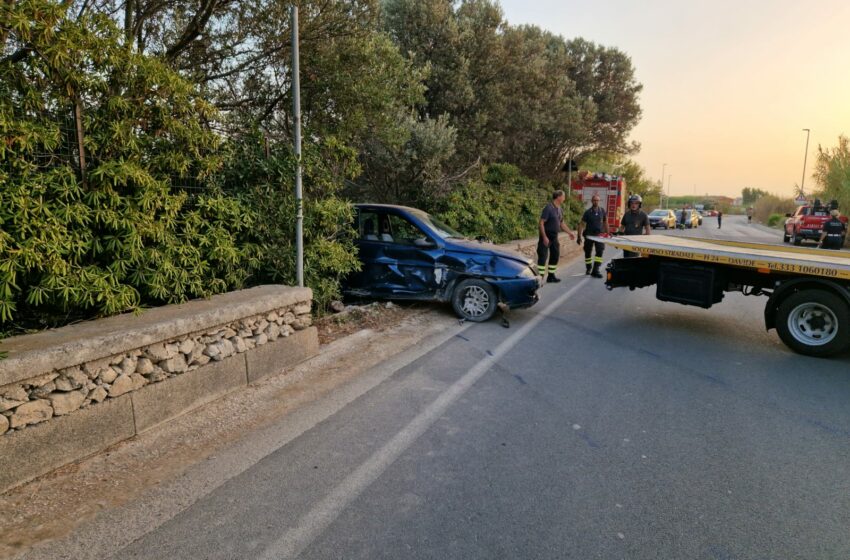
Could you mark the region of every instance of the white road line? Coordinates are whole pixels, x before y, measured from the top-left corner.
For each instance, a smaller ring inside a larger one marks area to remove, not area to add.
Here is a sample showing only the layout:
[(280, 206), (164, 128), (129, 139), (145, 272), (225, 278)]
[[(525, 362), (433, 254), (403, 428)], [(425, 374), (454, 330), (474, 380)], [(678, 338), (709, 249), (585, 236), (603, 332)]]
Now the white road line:
[(345, 508), (367, 488), (393, 463), (459, 398), (470, 388), (502, 357), (518, 343), (553, 310), (559, 306), (590, 280), (586, 278), (557, 298), (542, 311), (510, 336), (494, 350), (492, 356), (487, 356), (477, 363), (380, 449), (373, 454), (277, 540), (268, 547), (259, 558), (263, 560), (278, 560), (295, 558), (326, 530)]

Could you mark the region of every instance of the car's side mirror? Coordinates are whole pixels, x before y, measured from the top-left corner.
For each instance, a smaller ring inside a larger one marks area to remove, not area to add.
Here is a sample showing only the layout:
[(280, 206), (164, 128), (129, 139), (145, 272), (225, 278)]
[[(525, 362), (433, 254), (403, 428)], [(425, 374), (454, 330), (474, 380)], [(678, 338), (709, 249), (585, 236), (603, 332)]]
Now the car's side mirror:
[(429, 239), (425, 237), (422, 237), (414, 239), (414, 246), (421, 248), (431, 248), (437, 246), (434, 242)]
[(786, 213), (785, 216), (790, 218), (791, 216), (792, 218), (792, 214), (790, 213)]

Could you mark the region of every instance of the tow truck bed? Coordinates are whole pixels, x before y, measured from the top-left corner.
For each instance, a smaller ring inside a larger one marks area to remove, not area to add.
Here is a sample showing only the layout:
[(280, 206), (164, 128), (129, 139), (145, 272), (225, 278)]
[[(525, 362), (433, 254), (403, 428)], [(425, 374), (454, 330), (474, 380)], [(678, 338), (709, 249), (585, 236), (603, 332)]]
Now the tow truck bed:
[(850, 252), (731, 241), (657, 235), (645, 236), (593, 237), (589, 239), (639, 254), (641, 258), (614, 258), (607, 267), (606, 286), (610, 289), (627, 286), (631, 290), (657, 285), (656, 296), (659, 300), (708, 308), (722, 301), (726, 292), (739, 292), (748, 296), (769, 295), (764, 315), (767, 330), (776, 328), (783, 342), (797, 352), (814, 356), (828, 356), (850, 349)]
[(787, 247), (776, 245), (719, 240), (701, 239), (660, 235), (649, 236), (621, 236), (609, 238), (594, 237), (591, 239), (619, 248), (639, 253), (644, 256), (657, 256), (683, 260), (722, 264), (752, 270), (765, 274), (772, 272), (798, 274), (829, 278), (850, 280), (850, 252), (809, 248)]

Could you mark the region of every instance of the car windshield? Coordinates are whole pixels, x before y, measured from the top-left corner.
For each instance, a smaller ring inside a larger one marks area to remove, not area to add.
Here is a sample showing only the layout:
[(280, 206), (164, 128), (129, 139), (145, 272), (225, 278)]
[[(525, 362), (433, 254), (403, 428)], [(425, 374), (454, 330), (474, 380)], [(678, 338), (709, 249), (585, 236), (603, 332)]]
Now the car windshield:
[(650, 216), (665, 216), (667, 215), (667, 211), (665, 210), (655, 210), (651, 212)]
[(438, 219), (425, 212), (419, 211), (413, 212), (413, 214), (428, 226), (439, 236), (444, 239), (449, 238), (457, 238), (461, 239), (466, 237), (464, 235), (458, 232)]

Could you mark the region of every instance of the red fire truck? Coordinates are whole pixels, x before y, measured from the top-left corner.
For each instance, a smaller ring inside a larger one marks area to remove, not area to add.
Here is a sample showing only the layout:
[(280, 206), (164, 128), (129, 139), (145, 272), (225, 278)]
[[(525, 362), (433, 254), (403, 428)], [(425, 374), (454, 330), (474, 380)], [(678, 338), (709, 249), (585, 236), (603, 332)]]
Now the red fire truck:
[(600, 205), (606, 209), (610, 231), (616, 231), (625, 212), (627, 196), (626, 183), (623, 177), (613, 176), (601, 173), (593, 173), (586, 171), (581, 171), (573, 181), (571, 187), (573, 196), (582, 202), (586, 208), (590, 208), (592, 197), (597, 194), (600, 198)]

